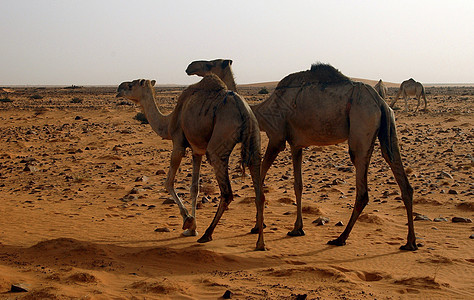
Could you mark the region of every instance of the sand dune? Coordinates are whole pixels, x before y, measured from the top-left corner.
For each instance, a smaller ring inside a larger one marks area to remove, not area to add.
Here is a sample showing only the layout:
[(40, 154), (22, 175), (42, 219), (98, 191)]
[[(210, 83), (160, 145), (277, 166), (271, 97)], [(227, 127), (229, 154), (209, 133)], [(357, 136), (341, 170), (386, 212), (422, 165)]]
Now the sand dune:
[[(344, 227), (334, 226), (340, 221), (346, 224), (353, 209), (355, 173), (347, 153), (347, 144), (305, 148), (303, 167), (304, 172), (303, 213), (306, 236), (293, 238), (286, 236), (296, 218), (292, 180), (292, 165), (288, 149), (281, 153), (268, 175), (266, 186), (265, 235), (268, 252), (254, 252), (256, 236), (248, 233), (255, 223), (255, 209), (250, 179), (239, 175), (237, 170), (239, 151), (235, 149), (230, 164), (235, 199), (216, 228), (213, 241), (198, 245), (196, 237), (181, 237), (181, 219), (176, 205), (170, 203), (164, 185), (172, 143), (160, 139), (147, 124), (142, 124), (133, 118), (139, 110), (136, 106), (115, 97), (114, 88), (90, 88), (71, 89), (49, 88), (16, 88), (8, 96), (13, 101), (0, 104), (0, 299), (220, 299), (227, 291), (233, 299), (303, 299), (304, 295), (309, 299), (403, 299), (410, 298), (473, 299), (474, 255), (472, 223), (452, 222), (454, 217), (470, 219), (474, 218), (472, 170), (474, 163), (472, 151), (474, 88), (427, 88), (429, 112), (409, 113), (395, 110), (403, 158), (414, 190), (415, 229), (420, 247), (415, 253), (397, 250), (407, 239), (406, 213), (396, 184), (376, 145), (369, 172), (370, 202), (354, 228), (345, 247), (328, 246), (325, 242), (338, 236)], [(203, 162), (200, 207), (197, 212), (198, 230), (202, 233), (215, 213), (218, 189), (209, 164)], [(191, 163), (189, 152), (181, 166), (176, 185), (178, 193), (189, 199)], [(169, 112), (173, 107), (181, 88), (160, 88), (158, 98), (163, 110)], [(247, 87), (241, 89), (247, 101), (258, 102), (268, 96), (257, 94), (259, 86)], [(321, 227), (312, 221), (324, 216), (330, 221)], [(27, 292), (12, 293), (12, 287), (25, 288)], [(262, 134), (264, 148), (268, 139)]]

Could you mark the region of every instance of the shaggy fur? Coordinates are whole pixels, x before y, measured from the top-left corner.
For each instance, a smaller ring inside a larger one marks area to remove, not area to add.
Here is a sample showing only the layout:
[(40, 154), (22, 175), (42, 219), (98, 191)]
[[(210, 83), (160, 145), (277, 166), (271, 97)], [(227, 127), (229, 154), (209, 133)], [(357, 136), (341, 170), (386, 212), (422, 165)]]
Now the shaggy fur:
[(291, 74), (282, 79), (277, 86), (277, 89), (292, 87), (299, 87), (307, 85), (318, 84), (324, 87), (329, 85), (352, 82), (348, 77), (344, 75), (338, 70), (332, 66), (328, 64), (317, 63), (312, 65), (310, 70), (304, 71), (299, 72)]

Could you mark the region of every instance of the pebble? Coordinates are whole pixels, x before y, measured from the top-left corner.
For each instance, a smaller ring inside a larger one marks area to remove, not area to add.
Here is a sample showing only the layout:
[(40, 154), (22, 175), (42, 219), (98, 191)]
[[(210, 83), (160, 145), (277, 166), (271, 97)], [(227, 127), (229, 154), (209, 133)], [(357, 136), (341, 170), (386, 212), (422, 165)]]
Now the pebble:
[(35, 167), (35, 166), (27, 164), (23, 170), (23, 171), (28, 172), (35, 172), (39, 170)]
[(446, 178), (453, 179), (452, 175), (444, 171), (441, 171), (439, 175), (435, 178), (437, 179), (441, 179)]
[(159, 227), (161, 228), (157, 228), (153, 231), (158, 232), (170, 232), (170, 229), (166, 227)]
[(432, 220), (428, 217), (424, 215), (416, 215), (416, 218), (415, 216), (414, 221), (430, 221)]
[(312, 222), (313, 223), (314, 223), (318, 226), (324, 225), (325, 224), (329, 222), (330, 221), (329, 218), (325, 217), (318, 217), (317, 219)]
[(344, 226), (343, 222), (341, 221), (340, 221), (336, 223), (335, 226)]
[(120, 200), (124, 202), (128, 202), (133, 201), (138, 199), (138, 196), (134, 194), (129, 194), (127, 195), (120, 199)]
[(224, 299), (231, 299), (232, 293), (230, 290), (226, 290), (222, 297)]
[(163, 175), (167, 173), (164, 171), (164, 170), (160, 169), (156, 171), (155, 175)]
[(448, 194), (457, 194), (459, 193), (455, 190), (451, 189), (448, 191)]
[(18, 283), (16, 284), (12, 284), (11, 287), (10, 292), (14, 293), (27, 292), (29, 291), (29, 286), (28, 284)]
[(470, 239), (474, 239), (474, 234), (471, 234)]
[(148, 181), (148, 177), (143, 175), (144, 176), (140, 176), (135, 179), (135, 182), (146, 182)]
[(436, 219), (435, 217), (433, 221), (436, 222), (445, 222), (449, 221), (445, 218), (441, 217), (437, 217)]
[(173, 199), (169, 198), (165, 199), (162, 203), (163, 204), (175, 204), (175, 201)]
[(472, 223), (472, 220), (468, 218), (460, 217), (453, 217), (452, 220), (453, 223)]
[(204, 204), (209, 202), (209, 199), (207, 197), (203, 196), (201, 200), (202, 201), (200, 202)]

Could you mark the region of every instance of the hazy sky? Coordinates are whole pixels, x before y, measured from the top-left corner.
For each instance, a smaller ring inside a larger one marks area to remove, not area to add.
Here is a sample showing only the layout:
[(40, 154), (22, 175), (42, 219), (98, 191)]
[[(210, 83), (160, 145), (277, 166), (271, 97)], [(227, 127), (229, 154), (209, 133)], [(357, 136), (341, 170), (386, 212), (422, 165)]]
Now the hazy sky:
[(348, 76), (397, 82), (410, 78), (426, 83), (474, 83), (474, 0), (428, 1), (379, 0), (375, 1), (282, 1), (236, 0), (232, 1), (174, 0), (165, 1), (139, 0), (129, 1), (95, 0), (91, 1), (1, 0), (0, 35), (0, 86), (17, 85), (114, 85), (126, 80), (141, 78), (156, 79), (159, 84), (188, 84), (198, 81), (197, 76), (189, 77), (183, 72), (191, 61), (201, 59), (229, 58), (234, 61), (233, 67), (237, 83), (276, 81), (291, 73), (309, 68), (312, 63), (319, 61), (331, 64)]

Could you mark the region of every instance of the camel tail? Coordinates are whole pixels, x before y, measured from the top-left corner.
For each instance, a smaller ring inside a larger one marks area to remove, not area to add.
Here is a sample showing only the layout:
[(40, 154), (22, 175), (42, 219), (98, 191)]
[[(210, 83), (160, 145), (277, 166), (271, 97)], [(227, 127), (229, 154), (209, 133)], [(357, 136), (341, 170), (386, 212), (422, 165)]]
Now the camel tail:
[(392, 162), (394, 157), (394, 149), (397, 145), (392, 141), (397, 140), (396, 136), (396, 132), (395, 117), (393, 112), (391, 108), (385, 103), (381, 103), (381, 119), (380, 126), (378, 134), (378, 138), (381, 146), (382, 152), (387, 157), (390, 162)]
[(245, 175), (245, 167), (253, 166), (260, 163), (261, 158), (260, 149), (260, 132), (259, 128), (258, 123), (253, 113), (250, 108), (241, 97), (237, 96), (238, 97), (234, 97), (236, 105), (240, 114), (242, 122), (240, 129), (241, 155), (241, 160), (242, 174)]

